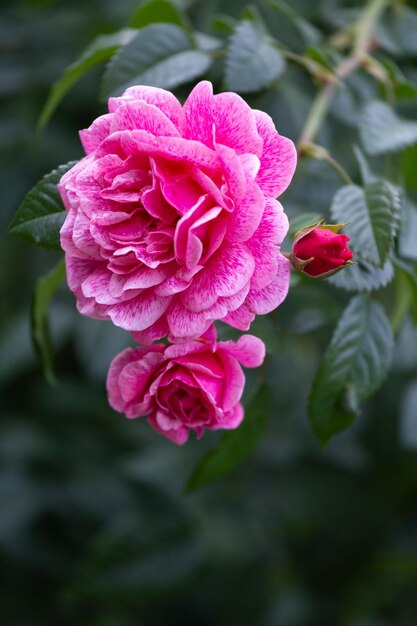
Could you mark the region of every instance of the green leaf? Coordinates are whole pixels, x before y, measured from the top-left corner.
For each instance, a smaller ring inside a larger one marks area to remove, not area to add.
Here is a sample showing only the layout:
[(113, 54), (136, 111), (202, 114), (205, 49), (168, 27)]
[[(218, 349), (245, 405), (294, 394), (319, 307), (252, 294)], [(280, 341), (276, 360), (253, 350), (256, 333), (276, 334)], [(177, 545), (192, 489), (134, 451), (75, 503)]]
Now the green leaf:
[(400, 100), (415, 99), (417, 96), (417, 85), (407, 79), (404, 75), (402, 71), (398, 66), (390, 57), (386, 59), (383, 59), (381, 63), (387, 73), (387, 77), (391, 84), (395, 98)]
[(322, 49), (316, 46), (310, 45), (304, 53), (304, 57), (310, 59), (314, 61), (327, 70), (333, 73), (335, 64), (326, 52)]
[(396, 98), (400, 100), (404, 100), (417, 99), (417, 85), (409, 81), (403, 81), (395, 84), (394, 89), (394, 94)]
[(47, 310), (51, 300), (60, 285), (65, 278), (65, 262), (63, 258), (51, 271), (38, 281), (32, 298), (31, 317), (31, 326), (32, 338), (35, 349), (39, 357), (46, 380), (52, 385), (56, 383), (53, 367), (53, 359), (47, 315)]
[(395, 271), (395, 279), (394, 281), (395, 295), (392, 299), (390, 314), (390, 322), (394, 334), (398, 334), (412, 306), (413, 296), (413, 292), (411, 282), (411, 276), (406, 269), (397, 264)]
[(417, 190), (417, 178), (416, 174), (417, 168), (417, 142), (415, 145), (408, 148), (402, 153), (401, 158), (401, 169), (403, 184), (406, 189), (412, 192), (415, 197)]
[(293, 238), (297, 231), (301, 229), (309, 226), (318, 222), (323, 219), (323, 215), (316, 213), (312, 212), (308, 212), (296, 216), (295, 218), (291, 220), (288, 235)]
[[(407, 280), (408, 288), (408, 294), (412, 323), (417, 326), (417, 264), (408, 263), (398, 258), (395, 259), (396, 271), (396, 277), (401, 276)], [(398, 294), (396, 294), (396, 298), (398, 298)]]
[(223, 43), (220, 39), (199, 31), (194, 31), (193, 36), (197, 46), (201, 50), (207, 52), (212, 52), (218, 50), (222, 47)]
[(370, 165), (362, 151), (358, 146), (353, 146), (354, 155), (358, 164), (359, 169), (362, 183), (365, 185), (374, 181), (377, 180), (377, 176), (374, 174)]
[(392, 249), (394, 239), (399, 223), (400, 196), (396, 188), (384, 180), (377, 180), (362, 188), (355, 185), (347, 185), (338, 190), (334, 197), (330, 211), (333, 219), (338, 223), (349, 222), (348, 230), (352, 247), (361, 257), (369, 262), (382, 268), (385, 264)]
[(376, 302), (364, 296), (356, 296), (350, 303), (342, 315), (314, 380), (309, 400), (309, 411), (312, 428), (323, 446), (336, 434), (346, 428), (356, 419), (360, 404), (376, 391), (385, 378), (391, 365), (394, 347), (394, 341), (390, 325), (383, 308)]
[(411, 287), (412, 294), (411, 313), (413, 324), (417, 327), (417, 267), (416, 270), (413, 274), (409, 275), (410, 289)]
[(399, 251), (401, 256), (408, 259), (417, 260), (417, 206), (412, 203), (408, 198), (404, 198), (402, 213), (401, 229), (399, 239)]
[(307, 44), (316, 45), (321, 41), (322, 36), (319, 30), (298, 13), (288, 4), (280, 0), (271, 0), (267, 5), (278, 11), (288, 19), (295, 28), (298, 33)]
[(399, 433), (400, 441), (404, 447), (414, 451), (414, 453), (417, 449), (417, 413), (416, 409), (417, 403), (417, 382), (413, 381), (408, 385), (402, 400), (399, 424), (400, 426), (400, 431)]
[(235, 26), (236, 20), (228, 15), (218, 14), (214, 16), (211, 22), (211, 28), (216, 31), (222, 34), (226, 35), (230, 35), (233, 31)]
[(44, 176), (28, 193), (19, 207), (17, 212), (9, 227), (9, 232), (22, 238), (33, 244), (49, 249), (60, 250), (59, 232), (65, 218), (65, 209), (58, 191), (57, 185), (64, 173), (78, 162), (72, 161), (61, 166)]
[(417, 43), (415, 35), (417, 27), (417, 12), (411, 8), (407, 7), (401, 3), (397, 2), (389, 8), (379, 29), (376, 34), (378, 42), (392, 54), (399, 57), (413, 56), (417, 56)]
[(400, 118), (389, 106), (382, 102), (378, 101), (374, 101), (365, 106), (359, 122), (359, 129), (362, 143), (366, 152), (371, 155), (377, 156), (401, 150), (408, 146), (417, 142), (417, 121)]
[(38, 130), (42, 130), (46, 125), (57, 107), (70, 88), (89, 70), (98, 64), (109, 59), (116, 51), (120, 47), (125, 45), (132, 40), (136, 33), (134, 29), (125, 29), (115, 33), (99, 36), (88, 46), (79, 59), (69, 66), (58, 81), (54, 84), (42, 111), (38, 123)]
[(142, 28), (150, 24), (157, 23), (170, 23), (185, 27), (185, 21), (184, 17), (180, 12), (175, 5), (167, 0), (150, 0), (138, 6), (131, 16), (128, 24), (133, 28)]
[(390, 283), (394, 275), (394, 270), (391, 260), (387, 260), (383, 268), (374, 267), (357, 255), (354, 256), (355, 265), (351, 265), (326, 280), (335, 286), (350, 292), (368, 292), (379, 289)]
[(285, 61), (272, 40), (264, 34), (259, 26), (248, 20), (244, 20), (238, 24), (231, 38), (227, 53), (225, 68), (225, 82), (228, 89), (243, 93), (258, 91), (269, 85), (282, 74), (285, 68)]
[(196, 49), (192, 39), (187, 31), (173, 24), (152, 24), (138, 31), (134, 39), (115, 54), (106, 69), (102, 84), (102, 95), (104, 99), (110, 96), (119, 95), (128, 87), (137, 84), (148, 85), (170, 89), (192, 80), (203, 74), (211, 66), (211, 57), (206, 52)]
[(270, 402), (268, 392), (262, 387), (246, 408), (244, 421), (237, 429), (226, 433), (221, 440), (216, 449), (208, 452), (202, 459), (193, 472), (187, 484), (187, 490), (191, 491), (216, 480), (233, 470), (247, 458), (254, 450), (265, 430)]

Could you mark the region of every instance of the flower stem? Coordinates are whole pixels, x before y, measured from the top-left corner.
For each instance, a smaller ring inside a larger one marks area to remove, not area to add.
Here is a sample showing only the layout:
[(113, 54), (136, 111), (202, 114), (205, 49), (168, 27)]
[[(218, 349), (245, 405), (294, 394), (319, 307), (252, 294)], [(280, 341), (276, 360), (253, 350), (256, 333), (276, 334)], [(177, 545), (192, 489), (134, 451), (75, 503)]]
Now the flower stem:
[[(346, 78), (360, 66), (361, 66), (369, 50), (373, 45), (372, 39), (374, 30), (381, 13), (390, 0), (370, 0), (365, 7), (355, 26), (354, 31), (355, 35), (353, 49), (350, 55), (341, 61), (335, 69), (335, 74), (338, 79), (342, 80)], [(311, 109), (301, 133), (298, 143), (299, 148), (306, 144), (313, 143), (314, 140), (327, 114), (334, 96), (337, 90), (339, 81), (336, 81), (325, 84), (318, 93), (314, 101)]]
[(334, 170), (345, 183), (349, 185), (353, 184), (352, 180), (346, 171), (338, 161), (337, 161), (329, 154), (325, 160)]

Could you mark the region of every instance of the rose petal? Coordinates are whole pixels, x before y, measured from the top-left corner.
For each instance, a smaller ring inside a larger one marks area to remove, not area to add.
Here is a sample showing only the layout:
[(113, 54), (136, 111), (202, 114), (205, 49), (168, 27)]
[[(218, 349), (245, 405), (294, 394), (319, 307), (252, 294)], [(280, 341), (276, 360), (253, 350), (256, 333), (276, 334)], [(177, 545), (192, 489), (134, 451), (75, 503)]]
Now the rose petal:
[(183, 134), (185, 122), (184, 114), (180, 103), (171, 92), (159, 88), (147, 86), (134, 86), (129, 88), (119, 97), (109, 99), (109, 110), (111, 113), (116, 111), (117, 109), (128, 101), (141, 100), (150, 104), (154, 105), (164, 113), (178, 129), (181, 134)]
[(219, 347), (235, 358), (244, 366), (250, 368), (259, 367), (263, 363), (265, 356), (265, 345), (261, 339), (252, 335), (244, 335), (239, 338), (237, 342), (229, 341), (220, 342)]
[(147, 131), (156, 136), (168, 136), (179, 137), (180, 135), (177, 127), (172, 122), (160, 109), (153, 105), (140, 100), (127, 101), (117, 108), (113, 115), (110, 128), (112, 133), (117, 131), (139, 129)]
[(262, 111), (254, 111), (256, 123), (259, 134), (263, 140), (263, 150), (261, 158), (261, 166), (256, 181), (264, 193), (269, 196), (276, 197), (283, 193), (290, 183), (296, 167), (297, 159), (297, 153), (293, 142), (289, 139), (281, 135), (276, 131), (275, 126), (271, 117)]
[(108, 315), (115, 325), (129, 331), (141, 331), (147, 329), (163, 315), (169, 306), (170, 298), (165, 298), (159, 297), (150, 292), (146, 292), (126, 302), (120, 303), (108, 308)]
[(222, 296), (233, 296), (246, 286), (254, 271), (254, 259), (244, 244), (225, 244), (211, 257), (207, 264), (199, 274), (195, 276), (191, 285), (182, 295), (182, 302), (187, 309), (194, 312), (204, 311), (210, 307)]
[(100, 144), (110, 133), (110, 128), (112, 120), (112, 115), (106, 114), (99, 117), (91, 124), (89, 128), (80, 131), (79, 133), (82, 144), (86, 154), (89, 154), (95, 150)]
[(248, 295), (246, 302), (247, 307), (255, 314), (265, 314), (269, 313), (282, 303), (288, 293), (290, 277), (290, 262), (279, 253), (278, 262), (277, 274), (273, 281), (266, 287), (259, 290), (251, 288)]

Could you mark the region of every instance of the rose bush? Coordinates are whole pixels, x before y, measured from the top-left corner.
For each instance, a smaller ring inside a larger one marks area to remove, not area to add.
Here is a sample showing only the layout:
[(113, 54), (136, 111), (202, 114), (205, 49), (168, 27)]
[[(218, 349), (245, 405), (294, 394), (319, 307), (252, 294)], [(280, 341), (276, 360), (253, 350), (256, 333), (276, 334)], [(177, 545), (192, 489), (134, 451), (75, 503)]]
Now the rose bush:
[(148, 347), (128, 348), (118, 355), (111, 364), (107, 381), (108, 398), (112, 407), (130, 418), (148, 415), (148, 421), (155, 430), (174, 442), (181, 445), (187, 441), (190, 430), (194, 430), (200, 439), (206, 429), (234, 429), (241, 423), (244, 413), (240, 399), (246, 382), (241, 366), (256, 367), (262, 364), (266, 348), (261, 340), (251, 335), (244, 335), (236, 342), (231, 341), (217, 342), (215, 330), (212, 326), (202, 338), (173, 345), (155, 344)]
[(195, 87), (182, 107), (172, 93), (152, 87), (131, 87), (120, 97), (109, 99), (109, 113), (97, 118), (90, 127), (80, 133), (86, 156), (62, 177), (59, 189), (68, 213), (61, 231), (61, 244), (65, 251), (68, 284), (76, 296), (79, 312), (95, 318), (110, 319), (118, 326), (135, 333), (139, 342), (148, 343), (164, 336), (181, 339), (201, 336), (215, 319), (246, 331), (256, 314), (268, 313), (281, 303), (288, 291), (290, 265), (278, 249), (288, 229), (287, 218), (276, 198), (288, 187), (296, 165), (296, 152), (292, 142), (277, 132), (268, 114), (251, 109), (236, 93), (223, 93), (213, 96), (211, 83), (204, 81)]

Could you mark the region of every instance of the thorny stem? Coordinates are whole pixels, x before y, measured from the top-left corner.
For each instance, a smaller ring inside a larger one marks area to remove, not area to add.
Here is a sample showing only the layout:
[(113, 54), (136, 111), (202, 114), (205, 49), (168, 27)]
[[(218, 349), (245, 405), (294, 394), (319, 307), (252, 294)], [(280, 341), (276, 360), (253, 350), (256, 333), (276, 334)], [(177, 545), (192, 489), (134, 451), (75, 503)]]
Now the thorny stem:
[[(336, 67), (335, 74), (339, 81), (345, 79), (359, 67), (362, 65), (370, 48), (372, 47), (372, 38), (375, 27), (381, 14), (389, 0), (369, 0), (355, 26), (355, 42), (351, 54), (347, 57)], [(314, 101), (298, 142), (298, 147), (301, 154), (303, 154), (303, 145), (312, 144), (325, 118), (338, 87), (338, 82), (336, 81), (324, 85), (318, 93)]]

